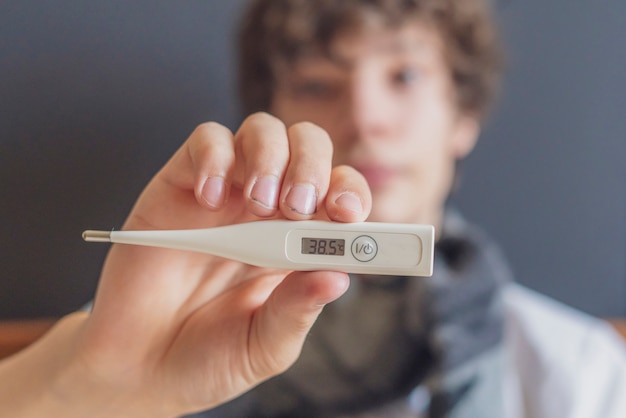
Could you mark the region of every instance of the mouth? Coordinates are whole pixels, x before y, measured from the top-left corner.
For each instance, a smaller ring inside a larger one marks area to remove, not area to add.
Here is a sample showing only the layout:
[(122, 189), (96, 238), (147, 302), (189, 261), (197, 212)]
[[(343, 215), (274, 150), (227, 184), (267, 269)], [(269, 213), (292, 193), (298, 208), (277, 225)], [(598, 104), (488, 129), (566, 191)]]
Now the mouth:
[(387, 186), (398, 174), (398, 170), (391, 168), (379, 165), (364, 165), (362, 166), (355, 166), (356, 169), (364, 176), (372, 190), (378, 189)]

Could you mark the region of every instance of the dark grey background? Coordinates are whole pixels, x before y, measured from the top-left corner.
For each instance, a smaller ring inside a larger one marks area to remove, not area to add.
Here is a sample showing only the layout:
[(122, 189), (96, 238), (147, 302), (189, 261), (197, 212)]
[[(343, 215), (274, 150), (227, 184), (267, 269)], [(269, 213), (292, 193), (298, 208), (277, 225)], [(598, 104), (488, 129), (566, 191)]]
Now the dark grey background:
[[(0, 258), (0, 319), (63, 315), (81, 306), (93, 294), (107, 246), (83, 243), (79, 236), (83, 229), (120, 226), (139, 191), (199, 122), (216, 119), (234, 129), (240, 119), (233, 93), (232, 25), (244, 1), (106, 1), (4, 1), (0, 2)], [(486, 129), (477, 151), (466, 161), (463, 187), (454, 200), (469, 217), (479, 222), (502, 243), (520, 282), (590, 313), (601, 316), (626, 316), (626, 22), (626, 3), (619, 0), (597, 2), (577, 0), (522, 0), (504, 2), (499, 12), (509, 51), (510, 68), (501, 102)]]

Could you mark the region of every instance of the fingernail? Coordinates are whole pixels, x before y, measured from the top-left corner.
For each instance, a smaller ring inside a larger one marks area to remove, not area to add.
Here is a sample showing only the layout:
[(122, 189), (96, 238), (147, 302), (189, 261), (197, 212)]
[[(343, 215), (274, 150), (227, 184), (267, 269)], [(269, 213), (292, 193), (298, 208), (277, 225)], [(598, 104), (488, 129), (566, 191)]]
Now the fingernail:
[(257, 179), (251, 191), (250, 198), (255, 202), (261, 206), (268, 209), (274, 209), (277, 207), (278, 185), (278, 179), (274, 176), (264, 176)]
[(292, 187), (285, 200), (285, 204), (292, 210), (303, 215), (310, 215), (315, 213), (317, 201), (317, 195), (315, 187), (311, 184), (297, 184)]
[(224, 202), (225, 190), (225, 180), (221, 177), (209, 177), (205, 182), (202, 191), (202, 197), (208, 206), (215, 208), (218, 208), (222, 206)]
[(343, 192), (335, 201), (335, 203), (343, 208), (355, 213), (359, 214), (363, 212), (363, 206), (360, 198), (353, 193), (349, 192)]

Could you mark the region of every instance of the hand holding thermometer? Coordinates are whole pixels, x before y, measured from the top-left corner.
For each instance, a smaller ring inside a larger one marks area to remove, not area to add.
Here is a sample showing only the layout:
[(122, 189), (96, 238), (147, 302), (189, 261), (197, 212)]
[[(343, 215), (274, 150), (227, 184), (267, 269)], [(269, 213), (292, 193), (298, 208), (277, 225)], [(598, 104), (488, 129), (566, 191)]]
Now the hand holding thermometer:
[(376, 223), (369, 222), (355, 223), (338, 223), (322, 221), (304, 221), (266, 220), (205, 229), (133, 231), (85, 231), (82, 236), (85, 241), (118, 243), (159, 247), (202, 252), (261, 267), (306, 271), (327, 270), (376, 275), (432, 276), (434, 245), (434, 227), (427, 225)]

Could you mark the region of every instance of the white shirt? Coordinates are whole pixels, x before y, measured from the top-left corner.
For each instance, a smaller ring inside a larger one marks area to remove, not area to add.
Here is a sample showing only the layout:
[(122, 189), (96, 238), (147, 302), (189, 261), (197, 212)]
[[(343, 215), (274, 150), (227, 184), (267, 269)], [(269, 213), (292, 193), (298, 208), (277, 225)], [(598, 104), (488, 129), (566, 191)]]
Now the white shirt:
[(626, 344), (609, 324), (513, 283), (504, 292), (506, 312), (506, 339), (509, 370), (506, 374), (505, 383), (507, 416), (511, 418), (626, 418)]

